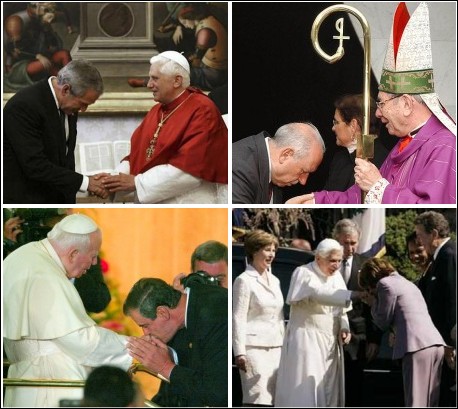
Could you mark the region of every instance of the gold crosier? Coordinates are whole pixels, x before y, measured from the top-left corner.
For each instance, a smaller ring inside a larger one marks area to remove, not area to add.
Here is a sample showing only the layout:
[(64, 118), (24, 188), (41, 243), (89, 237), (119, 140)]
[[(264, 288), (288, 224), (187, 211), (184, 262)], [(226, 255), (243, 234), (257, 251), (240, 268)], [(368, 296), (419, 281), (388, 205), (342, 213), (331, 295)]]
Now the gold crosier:
[[(363, 103), (363, 126), (362, 135), (357, 136), (357, 144), (356, 157), (368, 160), (374, 158), (374, 141), (377, 136), (369, 134), (370, 113), (370, 76), (371, 72), (370, 61), (370, 51), (371, 47), (370, 40), (370, 28), (366, 19), (359, 10), (351, 6), (339, 4), (331, 6), (322, 11), (315, 19), (311, 31), (311, 37), (312, 43), (317, 53), (327, 62), (331, 64), (340, 60), (344, 56), (343, 40), (348, 40), (351, 38), (343, 35), (343, 28), (344, 18), (337, 19), (335, 27), (339, 35), (332, 38), (339, 40), (339, 45), (335, 54), (330, 56), (321, 49), (318, 39), (318, 33), (321, 25), (325, 18), (335, 12), (347, 12), (354, 15), (361, 24), (363, 30), (364, 42), (364, 57), (363, 76), (364, 80)], [(367, 192), (361, 191), (361, 203), (363, 203)]]

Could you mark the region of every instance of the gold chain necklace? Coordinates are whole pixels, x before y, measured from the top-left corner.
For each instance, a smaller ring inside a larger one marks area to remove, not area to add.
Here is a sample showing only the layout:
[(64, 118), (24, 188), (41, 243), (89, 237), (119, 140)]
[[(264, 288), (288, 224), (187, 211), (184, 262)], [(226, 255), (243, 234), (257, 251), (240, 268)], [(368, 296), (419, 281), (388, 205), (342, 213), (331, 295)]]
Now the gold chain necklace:
[(164, 114), (162, 111), (161, 118), (161, 119), (157, 126), (156, 130), (151, 140), (150, 141), (149, 146), (146, 150), (146, 160), (150, 160), (154, 152), (156, 145), (158, 137), (162, 127), (165, 123), (175, 111), (177, 111), (189, 98), (192, 94), (191, 94), (184, 100), (175, 108), (167, 115), (164, 118)]

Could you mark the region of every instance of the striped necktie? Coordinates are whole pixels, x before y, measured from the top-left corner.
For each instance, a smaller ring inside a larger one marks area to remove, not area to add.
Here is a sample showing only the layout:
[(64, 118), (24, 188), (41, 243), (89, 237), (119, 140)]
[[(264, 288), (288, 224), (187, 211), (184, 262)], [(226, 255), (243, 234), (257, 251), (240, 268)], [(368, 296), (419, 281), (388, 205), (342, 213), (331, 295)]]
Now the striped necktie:
[(341, 268), (341, 273), (345, 283), (347, 286), (350, 277), (349, 264), (347, 259), (343, 259), (342, 261)]

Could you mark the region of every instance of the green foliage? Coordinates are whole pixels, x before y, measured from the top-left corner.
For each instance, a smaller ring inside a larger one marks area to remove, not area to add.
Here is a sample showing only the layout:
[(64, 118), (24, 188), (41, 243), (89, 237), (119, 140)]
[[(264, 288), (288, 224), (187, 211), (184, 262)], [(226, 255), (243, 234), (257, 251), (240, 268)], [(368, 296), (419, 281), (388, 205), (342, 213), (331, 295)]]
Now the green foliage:
[(395, 268), (402, 274), (411, 281), (415, 281), (418, 275), (418, 273), (413, 265), (408, 258), (406, 246), (406, 237), (415, 230), (414, 221), (418, 214), (418, 212), (414, 210), (408, 210), (395, 214), (386, 216), (386, 231), (385, 236), (387, 253), (386, 257)]

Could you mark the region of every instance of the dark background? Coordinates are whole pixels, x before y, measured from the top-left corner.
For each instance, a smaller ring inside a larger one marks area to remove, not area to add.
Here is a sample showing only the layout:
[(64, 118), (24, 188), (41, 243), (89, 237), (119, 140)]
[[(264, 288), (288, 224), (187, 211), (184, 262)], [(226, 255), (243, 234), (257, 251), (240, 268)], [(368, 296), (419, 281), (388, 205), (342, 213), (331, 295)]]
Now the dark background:
[[(344, 17), (344, 35), (350, 36), (350, 40), (344, 41), (345, 56), (334, 64), (329, 64), (319, 57), (312, 45), (310, 32), (314, 20), (322, 10), (336, 3), (243, 3), (232, 3), (232, 53), (233, 85), (232, 94), (233, 142), (265, 130), (272, 135), (283, 124), (296, 121), (310, 121), (318, 128), (326, 144), (326, 152), (323, 162), (315, 173), (311, 174), (305, 187), (298, 185), (285, 188), (284, 200), (299, 194), (321, 190), (327, 177), (329, 165), (336, 148), (335, 136), (331, 129), (334, 112), (334, 101), (338, 96), (349, 93), (363, 93), (363, 49), (350, 21), (347, 13), (335, 13), (325, 19), (320, 28), (319, 37), (321, 48), (330, 55), (334, 54), (339, 43), (333, 36), (338, 34), (335, 28), (337, 18)], [(387, 134), (385, 127), (382, 127), (381, 142), (391, 150), (397, 140)], [(371, 96), (376, 98), (378, 85), (377, 80), (372, 73), (371, 86)]]

